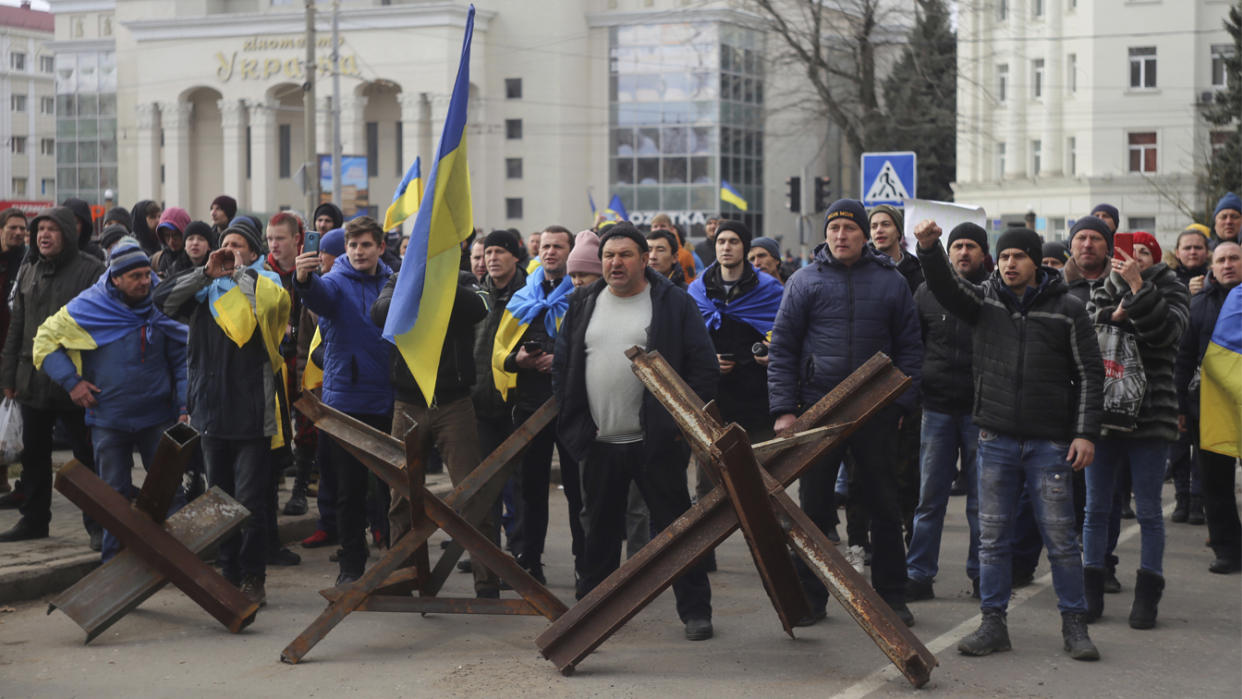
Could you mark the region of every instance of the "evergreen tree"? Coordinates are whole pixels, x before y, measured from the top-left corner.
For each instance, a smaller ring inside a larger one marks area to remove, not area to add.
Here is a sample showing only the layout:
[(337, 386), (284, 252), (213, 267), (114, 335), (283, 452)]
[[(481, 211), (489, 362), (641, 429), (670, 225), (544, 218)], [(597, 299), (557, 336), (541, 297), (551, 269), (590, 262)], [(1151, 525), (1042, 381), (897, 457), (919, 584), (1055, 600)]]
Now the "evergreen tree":
[(1208, 219), (1218, 198), (1228, 191), (1242, 192), (1242, 1), (1231, 7), (1223, 26), (1232, 38), (1233, 52), (1224, 58), (1226, 78), (1226, 87), (1215, 95), (1214, 102), (1202, 110), (1203, 117), (1209, 124), (1219, 127), (1228, 127), (1228, 137), (1222, 146), (1213, 152), (1199, 181), (1207, 206)]

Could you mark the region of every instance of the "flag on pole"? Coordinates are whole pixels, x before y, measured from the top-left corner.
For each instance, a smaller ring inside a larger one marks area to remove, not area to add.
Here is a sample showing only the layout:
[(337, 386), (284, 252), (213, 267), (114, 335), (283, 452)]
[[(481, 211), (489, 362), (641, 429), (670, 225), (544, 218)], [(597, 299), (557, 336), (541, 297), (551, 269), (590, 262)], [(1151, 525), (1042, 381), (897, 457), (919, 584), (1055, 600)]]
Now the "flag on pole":
[(395, 287), (383, 337), (395, 344), (429, 405), (433, 403), (441, 352), (456, 292), (461, 244), (473, 231), (470, 184), (465, 133), (469, 86), (469, 63), (475, 8), (470, 5), (459, 66), (439, 144)]
[(391, 230), (418, 211), (424, 192), (421, 170), (421, 158), (417, 156), (394, 193), (392, 201), (386, 212), (383, 227), (384, 232)]
[(629, 216), (625, 208), (619, 195), (614, 194), (603, 214), (606, 220), (619, 221), (629, 221)]
[(748, 204), (733, 188), (727, 181), (722, 180), (722, 184), (720, 192), (720, 199), (724, 201), (732, 204), (739, 209), (743, 211), (748, 211)]
[(588, 189), (588, 200), (592, 215), (593, 219), (595, 217), (597, 212), (597, 208), (592, 195)]

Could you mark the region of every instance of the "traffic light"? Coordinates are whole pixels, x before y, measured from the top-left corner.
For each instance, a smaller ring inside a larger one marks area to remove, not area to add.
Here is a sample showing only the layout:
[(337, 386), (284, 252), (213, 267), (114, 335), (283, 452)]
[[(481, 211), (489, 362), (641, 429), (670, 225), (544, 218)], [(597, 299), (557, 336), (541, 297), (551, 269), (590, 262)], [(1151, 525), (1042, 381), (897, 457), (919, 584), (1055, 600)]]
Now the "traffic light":
[(820, 177), (818, 176), (814, 178), (814, 191), (813, 195), (814, 207), (815, 212), (825, 211), (831, 203), (831, 191), (829, 187), (832, 178), (827, 176)]
[(786, 206), (789, 211), (795, 213), (800, 213), (801, 209), (801, 178), (797, 176), (793, 176), (786, 179), (787, 191), (786, 200)]

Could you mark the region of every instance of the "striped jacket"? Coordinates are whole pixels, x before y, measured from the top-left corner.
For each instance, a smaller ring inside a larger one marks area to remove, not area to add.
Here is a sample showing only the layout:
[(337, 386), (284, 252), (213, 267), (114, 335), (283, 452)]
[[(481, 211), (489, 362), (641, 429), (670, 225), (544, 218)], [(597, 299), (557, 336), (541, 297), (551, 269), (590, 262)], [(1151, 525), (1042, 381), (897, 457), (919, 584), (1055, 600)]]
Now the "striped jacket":
[(973, 326), (973, 418), (978, 427), (1013, 437), (1066, 443), (1075, 437), (1095, 441), (1100, 435), (1104, 370), (1093, 326), (1082, 302), (1067, 293), (1067, 286), (1057, 271), (1044, 267), (1037, 272), (1038, 287), (1028, 291), (1020, 302), (996, 274), (977, 285), (953, 273), (943, 247), (938, 244), (928, 250), (918, 249), (927, 286), (949, 312)]

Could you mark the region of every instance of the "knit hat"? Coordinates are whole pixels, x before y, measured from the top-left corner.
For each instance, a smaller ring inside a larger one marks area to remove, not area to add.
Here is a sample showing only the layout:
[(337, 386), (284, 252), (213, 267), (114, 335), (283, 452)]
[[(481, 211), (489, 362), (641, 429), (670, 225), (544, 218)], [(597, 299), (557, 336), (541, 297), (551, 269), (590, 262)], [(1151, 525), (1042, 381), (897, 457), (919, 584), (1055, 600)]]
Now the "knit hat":
[(641, 253), (645, 253), (649, 251), (649, 247), (645, 238), (642, 234), (637, 231), (633, 224), (627, 221), (621, 221), (607, 228), (600, 238), (599, 257), (602, 261), (602, 249), (608, 240), (615, 238), (627, 238), (635, 241)]
[(1212, 230), (1208, 226), (1198, 223), (1191, 223), (1184, 229), (1183, 233), (1193, 231), (1201, 234), (1206, 239), (1210, 238)]
[(103, 222), (114, 221), (118, 223), (128, 230), (132, 229), (132, 218), (128, 209), (119, 206), (109, 209), (103, 219)]
[(518, 238), (506, 230), (494, 230), (484, 238), (484, 249), (495, 246), (500, 247), (507, 251), (517, 259), (521, 259), (524, 247)]
[(585, 230), (576, 234), (573, 247), (567, 258), (567, 274), (584, 273), (602, 275), (603, 271), (599, 253), (600, 241), (598, 236), (591, 230)]
[(117, 244), (121, 239), (130, 235), (130, 231), (124, 226), (120, 224), (113, 224), (105, 228), (99, 240), (100, 247), (105, 250)]
[(180, 207), (167, 207), (162, 213), (157, 228), (157, 232), (166, 226), (171, 227), (183, 235), (191, 221), (191, 217), (186, 210)]
[(230, 220), (236, 216), (238, 206), (235, 198), (223, 194), (218, 196), (211, 202), (213, 206), (218, 206), (225, 213), (226, 217)]
[(743, 248), (743, 256), (747, 255), (752, 244), (752, 234), (748, 226), (741, 221), (733, 219), (725, 219), (719, 222), (716, 231), (717, 241), (721, 232), (732, 231), (740, 238)]
[(1232, 192), (1227, 192), (1218, 202), (1213, 214), (1213, 218), (1223, 210), (1227, 209), (1231, 209), (1242, 213), (1242, 199), (1236, 194)]
[(952, 229), (948, 238), (948, 243), (947, 247), (951, 248), (954, 242), (963, 238), (971, 240), (978, 244), (986, 256), (989, 252), (989, 245), (986, 231), (977, 224), (970, 222), (963, 222)]
[(1043, 242), (1039, 234), (1030, 229), (1014, 227), (1007, 230), (998, 237), (997, 252), (998, 256), (1008, 249), (1019, 249), (1028, 255), (1038, 267), (1042, 257)]
[(839, 199), (829, 207), (825, 215), (824, 228), (833, 220), (837, 218), (845, 218), (854, 222), (862, 229), (865, 236), (869, 239), (869, 229), (867, 213), (861, 202), (851, 199)]
[(757, 247), (762, 248), (779, 261), (781, 257), (779, 245), (774, 239), (767, 237), (758, 237), (751, 240), (751, 249)]
[(151, 267), (150, 259), (137, 243), (127, 241), (126, 245), (118, 245), (109, 256), (108, 273), (110, 277), (120, 276), (131, 270), (141, 267)]
[(1064, 264), (1070, 259), (1071, 255), (1068, 245), (1062, 241), (1051, 241), (1043, 244), (1042, 258), (1053, 258), (1057, 259)]
[(319, 205), (314, 211), (309, 226), (314, 227), (314, 221), (318, 219), (321, 215), (327, 215), (331, 217), (333, 221), (333, 228), (342, 228), (344, 221), (343, 214), (340, 208), (331, 202), (326, 202)]
[(1113, 205), (1105, 203), (1101, 203), (1092, 208), (1091, 212), (1093, 216), (1097, 212), (1103, 211), (1111, 217), (1114, 223), (1114, 226), (1120, 226), (1120, 219), (1119, 210)]
[(243, 237), (253, 252), (260, 255), (265, 254), (266, 250), (263, 239), (259, 233), (259, 229), (252, 217), (242, 215), (233, 218), (220, 237), (220, 244), (223, 245), (224, 239), (230, 234), (236, 234)]
[[(866, 226), (869, 236), (870, 222), (870, 218), (875, 216), (878, 213), (883, 213), (889, 215), (895, 225), (898, 232), (899, 236), (904, 236), (904, 216), (903, 212), (900, 208), (886, 204), (880, 204), (871, 209), (868, 218), (868, 225)], [(984, 247), (986, 252), (986, 245)]]
[(209, 249), (213, 250), (217, 248), (219, 243), (216, 233), (210, 225), (202, 221), (192, 221), (186, 228), (183, 234), (184, 239), (187, 240), (193, 236), (199, 236), (204, 238), (208, 242)]
[(1157, 240), (1152, 234), (1142, 231), (1133, 232), (1133, 243), (1147, 247), (1153, 258), (1156, 263), (1161, 262), (1163, 254), (1160, 246)]
[(338, 257), (345, 254), (345, 237), (343, 228), (334, 228), (323, 235), (320, 241), (319, 249), (322, 254), (329, 254)]
[(1071, 230), (1070, 239), (1071, 244), (1078, 233), (1084, 230), (1091, 230), (1100, 233), (1104, 238), (1106, 242), (1109, 256), (1113, 254), (1113, 234), (1112, 230), (1103, 220), (1093, 216), (1084, 216), (1076, 221)]
[(646, 236), (647, 240), (660, 239), (666, 240), (672, 253), (677, 254), (680, 247), (678, 236), (673, 232), (666, 229), (657, 229), (646, 232)]

